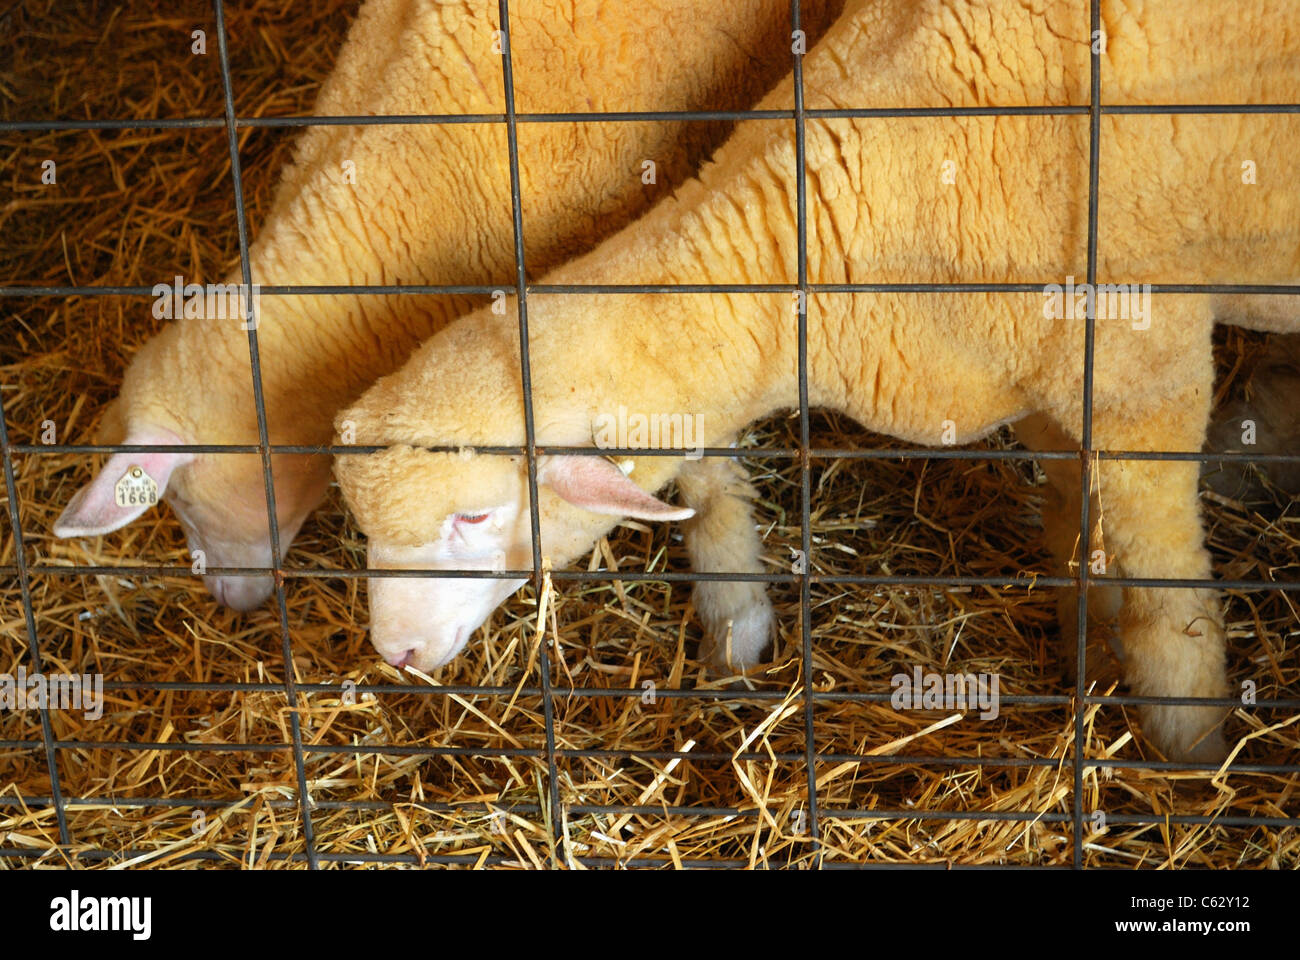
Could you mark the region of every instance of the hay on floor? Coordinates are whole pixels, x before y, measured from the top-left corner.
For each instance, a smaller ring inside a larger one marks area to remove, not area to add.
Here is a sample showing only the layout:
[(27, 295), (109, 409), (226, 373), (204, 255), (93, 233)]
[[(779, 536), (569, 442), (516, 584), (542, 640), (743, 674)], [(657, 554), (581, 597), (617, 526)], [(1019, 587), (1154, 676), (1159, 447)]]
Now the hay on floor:
[[(366, 642), (364, 592), (357, 578), (290, 578), (286, 598), (315, 849), (334, 867), (368, 858), (382, 865), (799, 865), (811, 863), (798, 587), (772, 587), (781, 629), (772, 664), (741, 687), (707, 674), (694, 658), (701, 634), (687, 583), (552, 582), (541, 598), (528, 586), (489, 621), (465, 655), (427, 681), (383, 665)], [(38, 713), (0, 712), (0, 847), (4, 865), (305, 866), (279, 618), (271, 606), (243, 616), (217, 608), (197, 577), (40, 575), (29, 586), (45, 669), (103, 674), (112, 685), (102, 719), (53, 711), (59, 774), (73, 846), (61, 850)], [(999, 674), (1002, 697), (1072, 694), (1048, 589), (816, 586), (812, 590), (813, 687), (824, 694), (813, 715), (821, 850), (829, 863), (1070, 864), (1074, 839), (1073, 710), (1069, 704), (1004, 702), (997, 720), (895, 710), (877, 698), (900, 668)], [(10, 192), (1, 214), (0, 284), (153, 284), (159, 275), (216, 276), (238, 260), (225, 131), (215, 129), (0, 133), (0, 172)], [(1159, 772), (1139, 768), (1154, 757), (1131, 710), (1111, 705), (1085, 711), (1086, 753), (1115, 764), (1088, 770), (1082, 785), (1087, 866), (1240, 868), (1300, 865), (1300, 834), (1243, 820), (1296, 815), (1300, 734), (1296, 711), (1235, 711), (1229, 732), (1246, 741), (1235, 763), (1264, 765), (1258, 772)], [(1038, 536), (1042, 480), (1032, 461), (840, 461), (812, 464), (814, 573), (1008, 577), (1051, 570)], [(183, 56), (191, 29), (212, 27), (207, 3), (140, 5), (128, 12), (50, 2), (1, 9), (0, 114), (4, 119), (220, 116), (217, 59)], [(126, 297), (4, 298), (0, 396), (12, 443), (35, 443), (50, 420), (61, 442), (86, 442), (135, 350), (158, 328), (144, 301)], [(305, 114), (343, 36), (352, 3), (253, 3), (228, 11), (239, 115)], [(189, 564), (179, 526), (166, 508), (109, 537), (66, 542), (52, 538), (50, 524), (92, 468), (89, 456), (16, 454), (14, 463), (27, 562), (44, 566)], [(1207, 530), (1220, 577), (1266, 581), (1300, 577), (1300, 520), (1284, 495), (1250, 505), (1206, 493)], [(1297, 696), (1300, 634), (1293, 594), (1265, 590), (1231, 593), (1227, 613), (1232, 681), (1255, 680), (1259, 700)], [(745, 459), (760, 488), (759, 516), (770, 570), (786, 574), (801, 535), (798, 466), (756, 453)], [(289, 567), (352, 570), (364, 565), (364, 544), (333, 493), (288, 552)], [(590, 569), (686, 571), (678, 530), (626, 522), (595, 550)], [(245, 197), (256, 226), (293, 137), (265, 129), (240, 134)], [(12, 573), (0, 580), (0, 672), (30, 664), (21, 584)], [(1221, 394), (1241, 395), (1263, 338), (1220, 332)], [(813, 446), (855, 448), (890, 444), (839, 417), (814, 415)], [(580, 691), (553, 700), (556, 784), (550, 783), (539, 646), (549, 650), (552, 686)], [(756, 425), (743, 440), (749, 448), (797, 446), (798, 420), (786, 417)], [(1094, 693), (1124, 692), (1115, 658), (1095, 644), (1088, 679)], [(8, 523), (0, 525), (0, 562), (13, 570), (16, 549)], [(58, 158), (58, 189), (39, 186), (40, 160)], [(552, 786), (564, 809), (560, 844), (553, 840)]]

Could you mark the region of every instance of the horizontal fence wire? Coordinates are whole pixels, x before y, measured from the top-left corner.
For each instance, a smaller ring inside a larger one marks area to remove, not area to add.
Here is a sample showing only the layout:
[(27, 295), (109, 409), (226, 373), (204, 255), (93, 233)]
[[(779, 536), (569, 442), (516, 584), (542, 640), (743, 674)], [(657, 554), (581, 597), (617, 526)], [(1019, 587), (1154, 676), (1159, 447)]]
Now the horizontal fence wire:
[[(839, 450), (828, 448), (812, 448), (807, 455), (812, 459), (941, 460), (1078, 460), (1081, 454), (1071, 451), (978, 450), (902, 449)], [(161, 452), (254, 454), (262, 452), (260, 448), (243, 445), (197, 444), (186, 447), (175, 445), (14, 445), (10, 449), (17, 454), (39, 454)], [(1300, 463), (1300, 454), (1261, 454), (1176, 451), (1093, 451), (1093, 459), (1126, 460), (1264, 463)], [(609, 457), (657, 456), (682, 458), (683, 448), (587, 448), (538, 445), (537, 454)], [(387, 445), (336, 447), (268, 444), (266, 450), (274, 454), (337, 455), (364, 455), (392, 449)], [(733, 458), (739, 456), (768, 459), (799, 459), (799, 450), (747, 448), (704, 448), (700, 456)], [(522, 456), (526, 448), (433, 446), (420, 448), (433, 452), (470, 452), (487, 455)]]
[[(889, 755), (815, 752), (811, 758), (814, 763), (859, 764), (866, 766), (967, 767), (978, 769), (1061, 767), (1063, 759), (1047, 757), (1013, 758), (935, 755)], [(304, 745), (304, 755), (371, 757), (381, 756), (410, 757), (546, 759), (552, 754), (543, 748), (421, 747), (396, 744), (338, 745)], [(810, 758), (805, 754), (785, 751), (728, 753), (723, 751), (617, 750), (558, 748), (552, 753), (558, 759), (595, 760), (689, 760), (713, 762), (765, 762), (802, 765)], [(58, 741), (55, 748), (71, 750), (116, 750), (181, 754), (226, 753), (273, 754), (293, 751), (291, 743), (207, 743), (123, 741), (93, 741), (67, 739)], [(1210, 762), (1184, 762), (1145, 760), (1124, 760), (1081, 757), (1084, 768), (1147, 771), (1182, 771), (1217, 772), (1223, 765)], [(1295, 764), (1234, 763), (1230, 770), (1235, 773), (1295, 774)], [(0, 741), (4, 749), (38, 749), (41, 740)], [(983, 819), (980, 811), (962, 811), (971, 819)], [(1283, 818), (1288, 824), (1300, 826), (1300, 818)], [(92, 802), (111, 803), (117, 800), (105, 797)]]
[[(1007, 577), (985, 576), (809, 574), (730, 572), (685, 573), (609, 570), (587, 571), (551, 571), (551, 580), (583, 582), (640, 582), (665, 583), (728, 582), (797, 583), (806, 575), (811, 583), (832, 585), (949, 587), (955, 590), (973, 587), (1010, 588), (1065, 587), (1078, 585), (1069, 577), (1027, 575)], [(353, 568), (333, 570), (285, 567), (212, 567), (207, 568), (208, 574), (313, 579), (357, 579), (373, 577), (387, 579), (528, 579), (531, 570), (490, 571), (422, 568)], [(1275, 581), (1117, 577), (1098, 579), (1089, 588), (1126, 587), (1221, 589), (1236, 591), (1294, 591), (1300, 588), (1300, 581)], [(200, 576), (186, 566), (67, 566), (37, 565), (26, 568), (31, 575), (82, 576), (98, 574), (189, 577)], [(3, 567), (0, 573), (17, 568)]]
[[(525, 867), (533, 865), (518, 858), (495, 854), (481, 857), (471, 854), (377, 854), (359, 852), (335, 854), (323, 853), (318, 855), (318, 862), (351, 865), (376, 865), (381, 864), (419, 866), (423, 865)], [(722, 858), (712, 859), (630, 857), (626, 858), (574, 856), (572, 862), (589, 868), (656, 869), (673, 868), (696, 869), (743, 869), (755, 865), (754, 861)], [(1057, 866), (1028, 867), (1010, 864), (977, 865), (917, 863), (890, 863), (872, 864), (838, 861), (825, 861), (822, 868), (837, 870), (891, 870), (932, 872), (952, 869), (1008, 871), (1069, 869)], [(196, 851), (165, 858), (166, 862), (217, 861), (229, 865), (241, 863), (240, 859), (214, 851)], [(156, 852), (136, 850), (111, 855), (104, 851), (87, 851), (70, 856), (93, 860), (118, 859), (162, 859)], [(265, 859), (278, 863), (303, 863), (306, 856), (290, 852), (273, 852)], [(20, 848), (10, 850), (0, 849), (0, 856), (39, 858), (39, 854)], [(760, 857), (756, 865), (768, 867), (770, 863)]]
[[(776, 120), (796, 120), (796, 111), (780, 109), (750, 110), (529, 112), (513, 114), (514, 124), (546, 123), (650, 122)], [(1087, 105), (1037, 106), (1005, 106), (976, 107), (806, 108), (801, 111), (806, 119), (854, 119), (927, 117), (938, 118), (1020, 116), (1090, 116), (1093, 110)], [(452, 124), (507, 124), (512, 121), (504, 113), (473, 114), (417, 114), (250, 117), (236, 117), (234, 123), (236, 129), (305, 127)], [(0, 120), (0, 131), (28, 132), (175, 129), (226, 129), (226, 119), (198, 117), (194, 118), (131, 118), (92, 120)], [(1100, 107), (1100, 115), (1267, 115), (1300, 113), (1300, 104), (1111, 104)]]
[[(553, 686), (549, 694), (540, 687), (523, 685), (519, 686), (355, 684), (348, 688), (353, 693), (365, 694), (439, 697), (523, 695), (535, 697), (548, 696), (561, 700), (576, 697), (621, 699), (641, 697), (645, 691), (639, 689)], [(1147, 696), (1114, 694), (1110, 695), (1086, 694), (1082, 700), (1089, 704), (1126, 706), (1163, 704), (1172, 705), (1232, 707), (1240, 709), (1300, 709), (1300, 698), (1261, 699), (1246, 705), (1236, 698)], [(246, 682), (120, 681), (104, 680), (104, 690), (137, 690), (155, 692), (283, 692), (283, 684)], [(742, 692), (727, 689), (656, 687), (656, 698), (692, 700), (749, 702), (782, 701), (787, 695), (787, 691), (754, 689)], [(893, 694), (881, 691), (813, 691), (811, 698), (817, 702), (889, 702)], [(1011, 704), (1042, 705), (1070, 705), (1078, 700), (1074, 694), (999, 694), (999, 702)], [(325, 694), (342, 692), (338, 684), (299, 683), (295, 687), (302, 692)], [(182, 743), (177, 749), (190, 749)]]
[[(546, 447), (536, 443), (529, 382), (527, 299), (532, 296), (654, 294), (804, 294), (953, 294), (1042, 293), (1047, 283), (815, 283), (807, 277), (805, 130), (806, 120), (1042, 116), (1089, 117), (1088, 283), (1096, 285), (1100, 119), (1108, 115), (1300, 115), (1300, 104), (1102, 104), (1100, 56), (1092, 47), (1089, 104), (1055, 106), (821, 109), (804, 106), (801, 52), (792, 47), (795, 103), (791, 110), (515, 112), (507, 0), (499, 0), (505, 113), (262, 117), (236, 117), (222, 0), (214, 0), (225, 117), (0, 121), (0, 132), (223, 129), (228, 137), (243, 283), (252, 286), (237, 137), (238, 130), (373, 125), (502, 124), (507, 131), (516, 268), (515, 279), (499, 284), (385, 285), (259, 285), (262, 295), (484, 295), (512, 289), (518, 305), (526, 444), (522, 447), (481, 447), (478, 453), (527, 458), (533, 549), (532, 569), (501, 571), (294, 568), (285, 564), (274, 504), (271, 455), (368, 455), (387, 446), (271, 444), (267, 432), (255, 322), (248, 322), (253, 392), (260, 436), (254, 444), (143, 445), (14, 443), (0, 406), (0, 445), (16, 562), (0, 570), (19, 582), (32, 666), (40, 673), (43, 662), (29, 582), (35, 576), (195, 576), (187, 566), (147, 565), (105, 566), (28, 563), (14, 483), (14, 456), (169, 451), (261, 456), (272, 541), (272, 567), (209, 568), (209, 574), (273, 577), (284, 661), (292, 666), (292, 643), (284, 590), (293, 578), (424, 577), (529, 579), (540, 590), (543, 574), (537, 505), (536, 457), (548, 454), (607, 456), (683, 456), (680, 449)], [(0, 795), (1, 808), (54, 807), (60, 849), (0, 848), (0, 856), (52, 862), (191, 861), (236, 865), (244, 861), (216, 850), (191, 850), (172, 856), (145, 849), (115, 851), (78, 845), (68, 825), (67, 811), (110, 804), (126, 808), (226, 809), (235, 817), (251, 798), (67, 797), (61, 790), (57, 754), (73, 750), (292, 753), (297, 787), (294, 799), (259, 799), (266, 807), (298, 813), (303, 831), (303, 852), (272, 851), (266, 859), (318, 868), (323, 864), (514, 866), (519, 858), (498, 854), (393, 854), (319, 851), (314, 834), (312, 810), (389, 811), (396, 805), (385, 801), (315, 800), (309, 793), (305, 760), (309, 756), (532, 757), (546, 760), (549, 780), (546, 803), (401, 803), (432, 814), (489, 816), (503, 812), (549, 818), (553, 842), (550, 861), (597, 867), (748, 867), (753, 860), (583, 857), (563, 834), (570, 817), (624, 815), (760, 819), (762, 810), (736, 807), (561, 804), (557, 760), (614, 759), (777, 762), (805, 768), (813, 861), (819, 868), (948, 869), (961, 864), (851, 863), (834, 860), (819, 844), (824, 822), (937, 820), (1060, 824), (1073, 828), (1072, 869), (1084, 867), (1083, 772), (1097, 769), (1218, 771), (1219, 764), (1085, 758), (1083, 706), (1202, 705), (1255, 711), (1300, 709), (1300, 699), (1181, 698), (1091, 694), (1083, 682), (1088, 603), (1078, 603), (1077, 681), (1073, 694), (1006, 694), (1004, 704), (1075, 708), (1070, 757), (964, 757), (943, 755), (826, 753), (816, 750), (815, 706), (832, 702), (890, 702), (888, 691), (818, 691), (812, 686), (811, 585), (1016, 589), (1113, 586), (1286, 591), (1300, 590), (1300, 582), (1091, 577), (1084, 564), (1076, 576), (973, 577), (723, 573), (655, 571), (548, 571), (552, 581), (686, 583), (713, 579), (799, 585), (804, 752), (568, 749), (556, 744), (553, 703), (572, 699), (641, 697), (642, 690), (554, 685), (544, 643), (540, 686), (360, 684), (351, 692), (375, 696), (541, 698), (546, 740), (542, 748), (426, 747), (395, 744), (304, 744), (296, 708), (300, 697), (340, 693), (339, 685), (298, 682), (291, 667), (281, 683), (105, 681), (109, 691), (277, 693), (290, 703), (291, 737), (287, 743), (214, 743), (62, 740), (53, 735), (49, 710), (41, 709), (41, 739), (0, 739), (0, 749), (41, 751), (50, 777), (49, 795)], [(525, 264), (517, 130), (518, 124), (748, 121), (791, 121), (795, 126), (797, 248), (796, 281), (761, 284), (529, 284)], [(1070, 812), (822, 809), (816, 795), (816, 764), (989, 768), (1070, 767), (1074, 786)], [(1197, 451), (1111, 451), (1092, 448), (1092, 380), (1095, 308), (1090, 302), (1085, 322), (1084, 425), (1079, 450), (1047, 451), (909, 448), (837, 449), (811, 446), (806, 367), (806, 311), (799, 311), (799, 446), (704, 448), (699, 456), (798, 460), (803, 555), (811, 557), (811, 459), (1072, 460), (1079, 462), (1082, 488), (1081, 531), (1087, 537), (1090, 477), (1098, 460), (1300, 463), (1300, 453), (1259, 455)], [(1293, 828), (1300, 820), (1290, 817), (1107, 814), (1109, 824), (1137, 827), (1176, 825)], [(0, 285), (0, 297), (149, 297), (153, 286)], [(1153, 294), (1215, 294), (1300, 295), (1300, 284), (1150, 284)], [(656, 689), (656, 697), (687, 700), (782, 702), (788, 690)], [(1279, 775), (1300, 773), (1300, 764), (1232, 763), (1233, 772)], [(1089, 0), (1092, 31), (1100, 30), (1100, 0)], [(800, 28), (799, 0), (791, 0), (792, 31)], [(458, 452), (460, 446), (429, 446), (429, 451)], [(997, 864), (1000, 869), (1056, 869)]]
[[(996, 811), (978, 812), (900, 808), (845, 808), (827, 812), (826, 818), (836, 820), (964, 821), (1071, 823), (1071, 815), (1049, 811)], [(686, 818), (697, 817), (723, 817), (731, 819), (761, 819), (763, 811), (753, 808), (698, 806), (616, 804), (602, 805), (572, 804), (567, 807), (573, 813), (586, 816), (661, 815)], [(1166, 824), (1199, 825), (1294, 827), (1300, 823), (1300, 819), (1283, 817), (1135, 814), (1107, 814), (1107, 821), (1118, 825), (1157, 826)], [(128, 798), (78, 798), (65, 801), (69, 808), (94, 807), (109, 803), (123, 807), (160, 808), (229, 809), (233, 816), (244, 812), (235, 805), (248, 802), (247, 797), (234, 801), (188, 799), (181, 801)], [(542, 813), (542, 808), (536, 804), (500, 805), (471, 803), (462, 805), (409, 802), (399, 806), (434, 814), (461, 814), (490, 817), (495, 814)], [(372, 810), (378, 812), (391, 808), (394, 804), (345, 801), (319, 801), (312, 806), (321, 810)], [(297, 801), (268, 801), (263, 804), (273, 809), (294, 810)], [(16, 798), (0, 798), (0, 808), (18, 805)], [(25, 801), (41, 801), (41, 797), (21, 797)]]
[[(825, 283), (809, 282), (805, 288), (789, 283), (759, 284), (566, 284), (560, 285), (524, 284), (526, 295), (720, 294), (791, 294), (803, 289), (810, 293), (891, 293), (914, 294), (1042, 293), (1046, 284), (1018, 282), (976, 283), (964, 282), (902, 283)], [(401, 295), (406, 296), (456, 294), (489, 296), (516, 285), (506, 284), (480, 285), (258, 285), (259, 294), (269, 296), (320, 295)], [(88, 296), (154, 296), (155, 286), (52, 286), (12, 285), (0, 287), (0, 296), (15, 297)], [(1151, 294), (1248, 294), (1290, 296), (1300, 293), (1300, 284), (1162, 284), (1150, 283)]]

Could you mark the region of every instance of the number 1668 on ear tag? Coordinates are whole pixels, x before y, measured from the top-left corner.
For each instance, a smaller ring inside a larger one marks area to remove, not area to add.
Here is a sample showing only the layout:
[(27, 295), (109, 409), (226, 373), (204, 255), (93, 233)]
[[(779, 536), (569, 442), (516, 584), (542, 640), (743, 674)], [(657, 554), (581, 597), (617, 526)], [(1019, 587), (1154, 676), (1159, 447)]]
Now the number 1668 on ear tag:
[(158, 498), (158, 488), (153, 479), (140, 466), (131, 466), (117, 483), (115, 489), (116, 504), (121, 507), (156, 505)]

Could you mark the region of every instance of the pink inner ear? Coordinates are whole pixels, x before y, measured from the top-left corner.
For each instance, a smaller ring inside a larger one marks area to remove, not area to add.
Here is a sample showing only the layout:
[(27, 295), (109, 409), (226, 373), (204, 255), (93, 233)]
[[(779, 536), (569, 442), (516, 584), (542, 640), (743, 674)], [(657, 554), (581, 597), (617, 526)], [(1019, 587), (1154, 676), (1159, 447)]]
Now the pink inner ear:
[[(112, 455), (94, 479), (75, 494), (53, 526), (53, 533), (60, 538), (101, 535), (118, 529), (140, 516), (149, 508), (149, 504), (120, 506), (116, 502), (116, 485), (132, 467), (139, 467), (157, 484), (159, 500), (163, 496), (172, 473), (176, 468), (190, 462), (194, 455), (185, 453), (121, 452)], [(132, 429), (123, 444), (180, 444), (184, 442), (172, 432), (158, 428)]]
[(647, 493), (630, 480), (619, 468), (601, 456), (547, 456), (539, 466), (538, 479), (566, 501), (576, 506), (604, 515), (652, 520), (684, 520), (694, 515), (694, 510), (670, 505)]

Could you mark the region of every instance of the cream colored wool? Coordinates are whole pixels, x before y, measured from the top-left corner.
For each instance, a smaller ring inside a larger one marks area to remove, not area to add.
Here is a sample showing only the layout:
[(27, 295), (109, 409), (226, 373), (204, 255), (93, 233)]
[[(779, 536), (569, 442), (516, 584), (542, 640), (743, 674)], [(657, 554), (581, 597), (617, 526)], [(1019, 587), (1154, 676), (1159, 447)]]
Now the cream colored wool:
[[(808, 275), (814, 282), (1082, 282), (1086, 275), (1089, 117), (963, 117), (807, 120)], [(1081, 435), (1084, 356), (1083, 318), (1046, 319), (1044, 294), (822, 294), (808, 302), (808, 379), (811, 404), (842, 410), (870, 428), (913, 443), (968, 442), (1029, 415), (1076, 448)], [(528, 299), (532, 396), (539, 445), (593, 445), (598, 417), (618, 409), (699, 414), (706, 445), (720, 444), (755, 419), (797, 404), (797, 325), (790, 294), (537, 296)], [(1099, 282), (1293, 282), (1300, 274), (1300, 124), (1290, 116), (1106, 116), (1100, 130)], [(500, 509), (507, 555), (527, 560), (531, 551), (522, 459), (479, 457), (471, 473), (461, 457), (415, 449), (432, 445), (518, 445), (524, 442), (516, 320), (479, 311), (449, 326), (339, 416), (354, 425), (356, 443), (397, 445), (383, 454), (339, 457), (335, 475), (373, 550), (432, 549), (460, 529), (457, 517)], [(1058, 0), (1035, 3), (856, 0), (804, 61), (808, 107), (1086, 105), (1090, 80), (1087, 5)], [(796, 280), (795, 149), (789, 125), (745, 124), (694, 179), (636, 223), (545, 279), (551, 283), (593, 283), (609, 276), (640, 283), (771, 283)], [(1300, 33), (1277, 28), (1275, 6), (1261, 1), (1219, 4), (1104, 2), (1103, 96), (1108, 103), (1296, 102), (1300, 95)], [(1204, 441), (1213, 383), (1211, 333), (1216, 305), (1206, 296), (1154, 295), (1147, 326), (1104, 315), (1096, 321), (1093, 444), (1108, 450), (1198, 451)], [(1209, 578), (1193, 462), (1100, 460), (1094, 475), (1108, 568), (1135, 577)], [(1215, 697), (1226, 694), (1220, 606), (1213, 590), (1124, 589), (1120, 624), (1128, 682), (1136, 695)], [(1144, 733), (1169, 756), (1181, 759), (1222, 756), (1218, 709), (1160, 705), (1142, 710)], [(543, 552), (557, 566), (581, 556), (615, 520), (571, 505), (544, 484), (540, 501)], [(1296, 302), (1225, 297), (1217, 306), (1234, 323), (1295, 330)], [(677, 474), (681, 460), (642, 456), (631, 476), (644, 491), (657, 490)], [(1074, 551), (1066, 512), (1054, 548), (1063, 565)], [(563, 458), (541, 458), (540, 474), (564, 478), (571, 467)], [(789, 78), (758, 106), (789, 102)], [(505, 484), (513, 491), (507, 504), (484, 493)], [(448, 640), (426, 639), (444, 658)]]
[[(326, 126), (307, 129), (282, 177), (270, 214), (250, 252), (252, 280), (260, 284), (514, 284), (514, 242), (505, 126), (482, 124)], [(594, 0), (531, 0), (515, 6), (511, 25), (516, 107), (521, 112), (736, 109), (748, 106), (789, 67), (788, 0), (698, 4), (693, 0), (652, 0), (635, 4)], [(422, 339), (477, 302), (466, 297), (320, 296), (262, 297), (257, 335), (270, 443), (314, 445), (328, 443), (334, 413), (378, 376), (395, 368)], [(362, 8), (315, 107), (316, 115), (501, 114), (505, 111), (496, 4), (437, 0), (372, 0)], [(521, 124), (518, 138), (527, 261), (534, 270), (548, 270), (646, 209), (654, 189), (643, 183), (644, 161), (654, 161), (656, 183), (681, 181), (720, 136), (718, 123)], [(171, 323), (138, 352), (126, 374), (119, 400), (102, 418), (100, 442), (143, 444), (256, 444), (259, 438), (246, 333), (238, 321), (191, 318)], [(54, 528), (59, 536), (97, 535), (119, 528), (142, 511), (115, 506), (112, 487), (133, 463), (142, 465), (159, 483), (185, 527), (192, 550), (204, 550), (208, 566), (267, 566), (272, 563), (261, 457), (246, 455), (119, 454), (71, 504)], [(330, 476), (327, 456), (275, 456), (272, 462), (282, 549), (323, 496)], [(260, 603), (272, 589), (269, 578), (209, 577), (218, 598), (243, 609)], [(813, 36), (823, 29), (840, 0), (809, 0), (804, 24)]]

